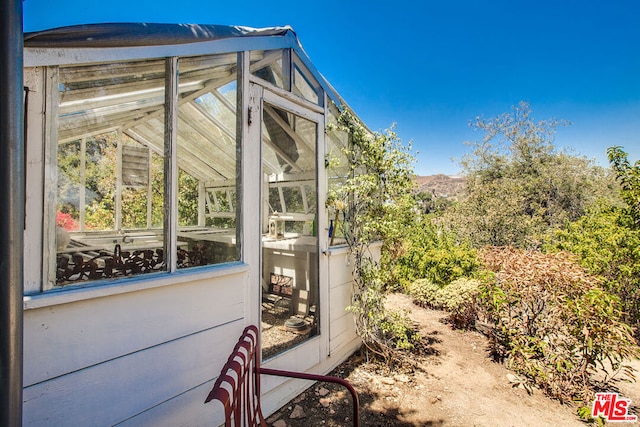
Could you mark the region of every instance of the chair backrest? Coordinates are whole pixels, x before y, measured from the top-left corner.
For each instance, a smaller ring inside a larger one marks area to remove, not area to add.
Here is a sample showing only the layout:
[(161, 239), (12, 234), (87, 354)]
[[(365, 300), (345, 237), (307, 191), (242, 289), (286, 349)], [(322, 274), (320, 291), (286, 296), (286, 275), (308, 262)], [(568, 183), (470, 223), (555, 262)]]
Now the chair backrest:
[(226, 427), (243, 427), (266, 426), (260, 405), (260, 390), (259, 365), (260, 361), (259, 346), (259, 333), (256, 326), (251, 325), (246, 327), (234, 349), (223, 368), (205, 402), (216, 400), (220, 402), (224, 408)]

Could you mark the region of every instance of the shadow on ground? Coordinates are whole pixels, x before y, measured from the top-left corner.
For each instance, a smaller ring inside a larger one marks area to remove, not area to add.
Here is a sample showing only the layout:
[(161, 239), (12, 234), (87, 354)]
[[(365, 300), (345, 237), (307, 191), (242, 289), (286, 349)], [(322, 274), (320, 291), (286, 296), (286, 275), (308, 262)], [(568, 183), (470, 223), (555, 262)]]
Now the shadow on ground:
[[(445, 425), (445, 420), (434, 414), (435, 410), (434, 402), (420, 402), (418, 386), (410, 381), (411, 373), (405, 375), (378, 362), (368, 361), (366, 352), (361, 349), (335, 369), (331, 374), (349, 380), (358, 393), (360, 402), (360, 413), (361, 425), (369, 427), (436, 427)], [(316, 383), (268, 418), (268, 424), (280, 427), (297, 427), (318, 426), (341, 427), (352, 425), (353, 419), (351, 397), (344, 387), (329, 383)], [(436, 331), (423, 337), (422, 348), (416, 350), (423, 355), (438, 356), (438, 351), (431, 346), (440, 342)], [(407, 399), (419, 399), (414, 405), (407, 405)], [(299, 418), (291, 418), (292, 414), (302, 416)]]

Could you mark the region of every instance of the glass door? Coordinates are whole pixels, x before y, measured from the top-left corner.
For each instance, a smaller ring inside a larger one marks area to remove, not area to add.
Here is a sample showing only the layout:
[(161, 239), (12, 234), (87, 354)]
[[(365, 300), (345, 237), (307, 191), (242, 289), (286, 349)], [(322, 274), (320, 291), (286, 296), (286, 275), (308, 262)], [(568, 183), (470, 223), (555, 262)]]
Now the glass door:
[(261, 297), (261, 323), (263, 358), (266, 359), (293, 347), (319, 334), (319, 279), (318, 270), (319, 260), (317, 222), (318, 203), (317, 164), (318, 123), (311, 119), (312, 115), (306, 117), (283, 106), (264, 101), (262, 107), (261, 150), (262, 154), (261, 193), (261, 272), (262, 276)]

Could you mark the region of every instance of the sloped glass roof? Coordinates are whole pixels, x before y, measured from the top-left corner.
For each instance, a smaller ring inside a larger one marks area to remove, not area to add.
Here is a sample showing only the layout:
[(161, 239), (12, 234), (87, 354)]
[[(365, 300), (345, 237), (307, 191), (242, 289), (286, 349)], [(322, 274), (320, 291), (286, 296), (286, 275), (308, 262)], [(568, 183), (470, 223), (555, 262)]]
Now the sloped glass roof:
[[(251, 51), (251, 71), (254, 75), (315, 104), (323, 105), (322, 91), (337, 105), (347, 105), (331, 85), (313, 65), (292, 28), (288, 26), (257, 28), (238, 26), (203, 24), (121, 23), (96, 23), (48, 29), (24, 34), (24, 67), (64, 65), (76, 65), (93, 63), (127, 61), (142, 59), (197, 56)], [(260, 75), (260, 68), (269, 67), (277, 81)], [(282, 67), (283, 72), (291, 67), (291, 74), (283, 73), (278, 77), (277, 66)], [(291, 53), (286, 57), (280, 52), (291, 49)]]
[[(164, 233), (159, 232), (168, 205), (181, 228), (174, 250), (196, 240), (187, 228), (201, 228), (208, 233), (221, 233), (233, 240), (239, 203), (239, 136), (241, 103), (250, 93), (239, 87), (239, 76), (268, 89), (271, 94), (309, 111), (321, 114), (329, 109), (329, 116), (335, 116), (342, 99), (312, 64), (291, 28), (279, 27), (257, 29), (231, 26), (178, 24), (92, 24), (60, 28), (25, 34), (25, 67), (48, 78), (46, 92), (51, 99), (47, 112), (52, 118), (51, 144), (58, 150), (52, 163), (56, 169), (57, 196), (51, 198), (50, 215), (66, 214), (80, 225), (72, 230), (79, 243), (104, 249), (103, 234), (118, 230), (143, 230), (152, 237), (154, 248), (165, 245)], [(312, 221), (315, 207), (316, 147), (319, 123), (308, 120), (291, 109), (266, 101), (261, 109), (262, 167), (269, 180), (269, 195), (276, 193), (281, 204), (270, 208), (291, 215), (300, 223)], [(50, 283), (65, 283), (74, 280), (64, 266), (51, 264), (47, 277)], [(236, 260), (238, 251), (206, 259), (207, 264)], [(195, 266), (199, 258), (190, 255), (184, 263), (177, 257), (176, 268)], [(178, 183), (177, 196), (172, 205), (166, 196), (171, 183)], [(337, 150), (346, 141), (330, 137), (330, 145)], [(61, 255), (77, 249), (63, 247)], [(325, 93), (333, 101), (325, 104)]]

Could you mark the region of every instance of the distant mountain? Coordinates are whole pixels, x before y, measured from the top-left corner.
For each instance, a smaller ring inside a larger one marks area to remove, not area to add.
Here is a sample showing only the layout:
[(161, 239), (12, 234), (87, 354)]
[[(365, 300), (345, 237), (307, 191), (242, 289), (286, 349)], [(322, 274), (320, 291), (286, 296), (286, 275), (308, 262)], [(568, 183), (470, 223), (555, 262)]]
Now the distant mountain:
[(418, 191), (432, 194), (438, 197), (440, 196), (449, 198), (458, 196), (465, 189), (466, 182), (464, 177), (456, 176), (450, 176), (442, 174), (436, 174), (438, 175), (422, 176), (416, 176), (414, 180), (415, 180), (418, 186)]

